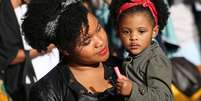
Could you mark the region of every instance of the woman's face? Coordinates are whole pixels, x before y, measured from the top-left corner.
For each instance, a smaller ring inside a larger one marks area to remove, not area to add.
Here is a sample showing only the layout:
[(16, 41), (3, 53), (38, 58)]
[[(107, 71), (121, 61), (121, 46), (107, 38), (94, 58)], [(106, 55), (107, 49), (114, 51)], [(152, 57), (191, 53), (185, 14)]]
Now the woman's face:
[(122, 42), (122, 43), (127, 50), (134, 55), (138, 55), (139, 54), (144, 50), (151, 44), (152, 38), (154, 38), (157, 34), (158, 29), (157, 26), (153, 28), (153, 25), (150, 16), (144, 12), (137, 12), (133, 14), (128, 14), (122, 17), (120, 20), (118, 27), (119, 35)]
[[(94, 16), (90, 13), (89, 12), (87, 16), (88, 20), (88, 24), (89, 26), (87, 39), (83, 42), (86, 44), (79, 43), (81, 44), (76, 46), (78, 47), (75, 48), (75, 57), (76, 57), (74, 62), (75, 62), (79, 64), (86, 64), (84, 65), (94, 64), (105, 61), (107, 60), (109, 56), (109, 52), (107, 36), (105, 31)], [(84, 34), (81, 34), (81, 38), (82, 37)]]

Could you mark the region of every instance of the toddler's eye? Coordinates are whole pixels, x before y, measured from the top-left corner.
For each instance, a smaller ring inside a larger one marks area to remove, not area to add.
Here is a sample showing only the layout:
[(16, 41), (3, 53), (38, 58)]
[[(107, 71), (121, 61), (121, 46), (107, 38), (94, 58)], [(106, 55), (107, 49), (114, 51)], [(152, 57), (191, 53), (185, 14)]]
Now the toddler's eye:
[(122, 30), (121, 29), (120, 34), (125, 35), (129, 35), (130, 33), (130, 31), (126, 30)]
[(140, 33), (144, 33), (146, 31), (139, 31)]
[(144, 29), (140, 29), (137, 31), (141, 34), (147, 33), (146, 32), (146, 30)]

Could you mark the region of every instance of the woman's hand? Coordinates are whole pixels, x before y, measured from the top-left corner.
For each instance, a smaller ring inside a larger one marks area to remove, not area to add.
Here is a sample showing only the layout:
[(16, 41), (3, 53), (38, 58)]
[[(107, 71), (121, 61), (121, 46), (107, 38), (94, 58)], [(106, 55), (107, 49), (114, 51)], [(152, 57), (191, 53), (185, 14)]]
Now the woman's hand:
[(47, 47), (47, 51), (45, 52), (49, 53), (52, 52), (53, 49), (57, 47), (53, 44), (51, 44)]
[(47, 48), (47, 49), (48, 50), (39, 52), (35, 49), (30, 49), (30, 54), (29, 54), (31, 58), (35, 58), (35, 57), (44, 55), (48, 53), (52, 52), (52, 51), (55, 47), (55, 45), (54, 44), (50, 44)]
[(50, 44), (47, 48), (47, 49), (48, 50), (39, 52), (39, 56), (47, 54), (52, 52), (53, 49), (57, 47), (53, 44)]

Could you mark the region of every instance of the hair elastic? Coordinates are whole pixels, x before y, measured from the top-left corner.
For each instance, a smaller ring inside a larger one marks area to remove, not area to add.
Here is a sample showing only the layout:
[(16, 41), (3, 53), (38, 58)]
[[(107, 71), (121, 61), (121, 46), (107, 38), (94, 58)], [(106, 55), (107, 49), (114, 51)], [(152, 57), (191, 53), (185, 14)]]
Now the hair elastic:
[(117, 15), (119, 15), (124, 11), (130, 8), (141, 5), (144, 7), (148, 7), (150, 10), (155, 20), (155, 24), (158, 25), (158, 14), (154, 5), (150, 0), (130, 0), (130, 2), (127, 2), (122, 5), (118, 11)]
[(45, 29), (45, 34), (46, 32), (48, 36), (55, 36), (55, 31), (57, 24), (59, 18), (61, 13), (63, 13), (67, 7), (68, 6), (71, 4), (79, 2), (81, 0), (66, 0), (62, 2), (61, 1), (61, 5), (62, 7), (59, 14), (57, 14), (56, 18), (53, 20), (48, 22)]

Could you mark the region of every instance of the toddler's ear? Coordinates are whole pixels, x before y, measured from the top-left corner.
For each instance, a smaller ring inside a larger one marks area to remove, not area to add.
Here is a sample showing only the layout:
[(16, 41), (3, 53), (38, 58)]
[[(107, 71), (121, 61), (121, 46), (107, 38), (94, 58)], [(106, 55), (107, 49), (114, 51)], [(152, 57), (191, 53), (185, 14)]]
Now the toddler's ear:
[(158, 25), (153, 28), (153, 33), (152, 38), (155, 38), (158, 34), (159, 30), (159, 26)]

